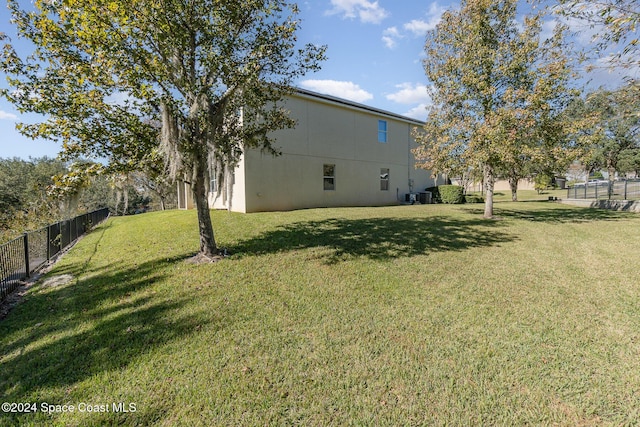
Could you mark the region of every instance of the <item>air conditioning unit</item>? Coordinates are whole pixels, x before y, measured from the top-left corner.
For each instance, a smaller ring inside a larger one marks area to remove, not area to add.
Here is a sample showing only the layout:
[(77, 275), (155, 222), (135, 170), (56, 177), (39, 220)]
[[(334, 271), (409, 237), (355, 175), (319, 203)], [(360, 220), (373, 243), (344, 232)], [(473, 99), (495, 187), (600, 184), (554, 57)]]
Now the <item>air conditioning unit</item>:
[(417, 195), (419, 196), (418, 199), (421, 204), (431, 204), (432, 202), (432, 193), (430, 192), (421, 192)]
[(406, 193), (405, 196), (405, 202), (412, 203), (410, 204), (415, 204), (418, 200), (418, 194), (414, 193)]

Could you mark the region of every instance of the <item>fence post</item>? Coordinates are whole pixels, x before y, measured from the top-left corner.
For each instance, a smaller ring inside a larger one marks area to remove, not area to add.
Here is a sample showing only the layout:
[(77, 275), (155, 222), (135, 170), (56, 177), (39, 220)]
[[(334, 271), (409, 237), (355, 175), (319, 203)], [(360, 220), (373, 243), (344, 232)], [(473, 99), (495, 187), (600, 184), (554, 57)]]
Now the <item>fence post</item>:
[(625, 178), (624, 185), (624, 198), (622, 199), (627, 200), (627, 186), (628, 182)]
[(46, 226), (46, 254), (47, 262), (50, 261), (51, 257), (51, 247), (50, 249), (51, 243), (51, 233), (50, 228), (51, 230), (51, 225)]
[(28, 235), (28, 233), (24, 233), (23, 238), (24, 245), (25, 263), (25, 269), (26, 277), (29, 278), (30, 276), (29, 254)]

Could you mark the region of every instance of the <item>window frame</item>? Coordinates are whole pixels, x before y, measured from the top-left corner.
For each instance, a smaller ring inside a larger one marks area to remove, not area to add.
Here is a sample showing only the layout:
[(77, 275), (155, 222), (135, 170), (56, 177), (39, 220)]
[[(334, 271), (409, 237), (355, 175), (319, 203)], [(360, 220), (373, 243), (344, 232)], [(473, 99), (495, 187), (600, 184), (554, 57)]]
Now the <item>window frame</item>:
[[(334, 164), (323, 164), (323, 191), (336, 191), (336, 179), (335, 175), (336, 165)], [(327, 168), (330, 168), (331, 174), (327, 174), (328, 170)], [(330, 182), (330, 188), (327, 187), (328, 182)]]
[(378, 142), (381, 143), (388, 143), (388, 122), (385, 120), (379, 119), (378, 122)]
[(388, 168), (381, 168), (379, 178), (380, 176), (380, 191), (389, 191), (390, 185), (390, 169)]

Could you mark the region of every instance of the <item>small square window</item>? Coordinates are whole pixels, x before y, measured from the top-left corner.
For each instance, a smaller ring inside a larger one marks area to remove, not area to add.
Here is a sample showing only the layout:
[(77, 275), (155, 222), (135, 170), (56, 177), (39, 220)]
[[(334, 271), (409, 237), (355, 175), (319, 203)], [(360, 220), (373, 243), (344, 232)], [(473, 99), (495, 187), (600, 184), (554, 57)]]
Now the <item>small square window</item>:
[(387, 143), (387, 122), (384, 120), (379, 120), (378, 123), (378, 142), (383, 143)]
[(389, 169), (387, 168), (384, 168), (380, 169), (380, 190), (383, 191), (388, 191), (389, 189)]
[(335, 190), (335, 165), (331, 164), (325, 164), (323, 168), (324, 173), (323, 180), (324, 191), (331, 191)]

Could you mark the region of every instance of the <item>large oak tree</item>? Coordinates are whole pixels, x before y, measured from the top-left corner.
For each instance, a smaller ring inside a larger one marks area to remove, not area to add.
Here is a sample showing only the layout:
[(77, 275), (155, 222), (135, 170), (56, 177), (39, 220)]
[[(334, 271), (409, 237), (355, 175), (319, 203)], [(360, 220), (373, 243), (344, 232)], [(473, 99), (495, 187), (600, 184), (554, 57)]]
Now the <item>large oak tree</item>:
[(65, 157), (89, 156), (107, 158), (114, 169), (127, 170), (145, 162), (146, 156), (164, 153), (170, 173), (191, 183), (198, 214), (201, 253), (210, 257), (218, 253), (211, 222), (207, 194), (210, 166), (215, 163), (217, 170), (231, 171), (244, 150), (253, 147), (276, 153), (269, 135), (270, 131), (295, 125), (280, 103), (296, 78), (318, 68), (326, 50), (323, 46), (299, 45), (295, 36), (300, 25), (296, 3), (279, 0), (35, 0), (33, 10), (23, 11), (16, 0), (8, 0), (20, 36), (27, 38), (36, 48), (28, 58), (21, 57), (10, 42), (5, 44), (1, 69), (10, 76), (11, 89), (3, 92), (21, 111), (41, 113), (47, 118), (42, 124), (20, 126), (25, 135), (62, 141)]

